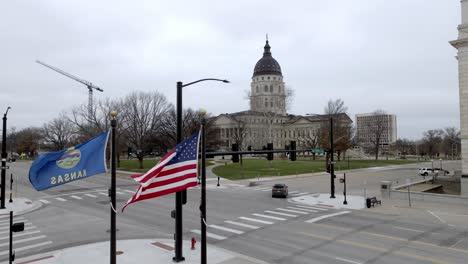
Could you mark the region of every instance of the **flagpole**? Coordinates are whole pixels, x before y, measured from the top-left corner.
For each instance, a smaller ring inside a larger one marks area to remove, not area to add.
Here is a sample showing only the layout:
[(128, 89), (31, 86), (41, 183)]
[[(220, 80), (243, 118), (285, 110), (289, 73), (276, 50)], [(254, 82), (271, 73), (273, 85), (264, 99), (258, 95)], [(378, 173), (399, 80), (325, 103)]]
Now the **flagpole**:
[(201, 218), (201, 264), (207, 264), (207, 254), (206, 233), (206, 227), (207, 229), (206, 222), (206, 143), (205, 138), (206, 132), (205, 134), (206, 117), (205, 119), (206, 111), (204, 110), (200, 110), (201, 122), (201, 142), (202, 140), (201, 151), (201, 204), (200, 208), (201, 212), (200, 214)]
[(111, 142), (111, 187), (110, 191), (111, 205), (111, 228), (110, 235), (111, 233), (110, 240), (110, 264), (116, 264), (116, 210), (115, 212), (116, 204), (116, 162), (115, 143), (116, 139), (115, 136), (116, 122), (116, 118), (117, 113), (113, 110), (111, 113), (111, 122), (112, 132), (111, 137), (112, 135)]

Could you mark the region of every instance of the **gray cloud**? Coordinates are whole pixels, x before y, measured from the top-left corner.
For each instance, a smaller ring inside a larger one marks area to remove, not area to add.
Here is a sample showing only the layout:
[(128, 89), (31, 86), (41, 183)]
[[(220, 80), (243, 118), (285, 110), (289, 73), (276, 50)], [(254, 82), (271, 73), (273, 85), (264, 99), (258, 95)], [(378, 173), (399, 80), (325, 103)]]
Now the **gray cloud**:
[(21, 128), (31, 125), (38, 126), (74, 105), (87, 102), (87, 91), (84, 86), (34, 63), (37, 58), (101, 86), (106, 92), (94, 94), (96, 99), (107, 97), (118, 98), (134, 90), (160, 90), (174, 103), (176, 81), (186, 82), (206, 77), (228, 78), (233, 84), (205, 83), (189, 87), (184, 92), (184, 106), (195, 108), (205, 108), (215, 114), (245, 110), (248, 106), (244, 91), (249, 89), (253, 67), (262, 54), (265, 34), (269, 33), (274, 57), (280, 62), (286, 83), (294, 89), (296, 95), (291, 112), (297, 114), (320, 113), (329, 98), (342, 98), (348, 107), (350, 115), (382, 109), (398, 115), (399, 137), (419, 138), (426, 129), (459, 126), (456, 50), (447, 43), (457, 37), (456, 28), (460, 20), (460, 9), (458, 1), (416, 0), (379, 1), (374, 0), (338, 1), (293, 1), (288, 3), (265, 1), (148, 1), (135, 2), (121, 1), (9, 1), (2, 3), (0, 19), (0, 49), (3, 57), (0, 66), (2, 74), (0, 108), (13, 107), (9, 115), (9, 125)]

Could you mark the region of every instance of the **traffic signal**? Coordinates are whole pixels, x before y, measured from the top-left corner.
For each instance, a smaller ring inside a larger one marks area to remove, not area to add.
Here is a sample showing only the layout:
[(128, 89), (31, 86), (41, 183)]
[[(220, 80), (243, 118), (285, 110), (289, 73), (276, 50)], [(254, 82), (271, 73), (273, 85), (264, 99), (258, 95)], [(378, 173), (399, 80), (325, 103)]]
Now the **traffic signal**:
[[(274, 159), (274, 155), (271, 151), (271, 153), (267, 153), (267, 160), (272, 160)], [(273, 150), (273, 143), (268, 143), (267, 146), (267, 150)]]
[(290, 144), (290, 149), (294, 151), (291, 151), (289, 156), (291, 161), (295, 161), (296, 159), (296, 141), (291, 141)]
[[(233, 163), (238, 163), (239, 161), (239, 156), (238, 154), (234, 154), (233, 153), (232, 158)], [(230, 150), (235, 151), (239, 151), (239, 149), (238, 144), (232, 144), (232, 149)]]

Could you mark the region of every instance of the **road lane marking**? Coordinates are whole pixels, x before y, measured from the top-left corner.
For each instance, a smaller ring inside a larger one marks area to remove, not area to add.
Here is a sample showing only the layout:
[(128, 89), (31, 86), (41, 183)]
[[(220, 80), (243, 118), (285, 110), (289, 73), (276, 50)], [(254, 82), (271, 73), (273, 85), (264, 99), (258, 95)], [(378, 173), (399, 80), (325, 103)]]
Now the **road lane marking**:
[(256, 226), (242, 223), (226, 220), (228, 221), (225, 221), (225, 222), (230, 224), (239, 226), (248, 228), (253, 229), (257, 229), (260, 227)]
[(336, 257), (335, 258), (335, 259), (350, 263), (357, 264), (362, 264), (362, 262), (359, 262), (347, 259)]
[[(388, 249), (371, 245), (362, 243), (363, 242), (357, 242), (346, 240), (333, 240), (336, 239), (336, 238), (319, 235), (303, 232), (298, 233), (298, 234), (302, 234), (304, 235), (335, 242), (349, 245), (357, 247), (375, 250), (381, 252), (387, 252), (392, 249)], [(393, 254), (397, 255), (404, 256), (411, 258), (428, 262), (431, 262), (437, 264), (448, 264), (450, 263), (442, 260), (435, 259), (432, 257), (426, 257), (414, 254), (402, 252), (400, 251), (394, 251), (390, 253)]]
[[(468, 254), (468, 250), (466, 250), (458, 248), (447, 247), (441, 246), (434, 244), (429, 243), (420, 241), (409, 240), (405, 238), (398, 237), (381, 234), (371, 232), (367, 231), (360, 231), (362, 232), (358, 232), (366, 235), (384, 238), (392, 240), (402, 241), (415, 244), (418, 244), (422, 246), (427, 246), (434, 247), (440, 249), (446, 249), (454, 251), (463, 253)], [(345, 231), (354, 231), (355, 229), (348, 228), (335, 226), (330, 225), (321, 223), (314, 223), (314, 225), (323, 227), (328, 228)]]
[(59, 197), (54, 198), (59, 201), (66, 202), (64, 201), (68, 201), (66, 199)]
[(255, 213), (251, 214), (255, 216), (267, 218), (275, 220), (279, 220), (283, 221), (288, 219), (277, 217), (272, 216), (261, 214)]
[(84, 194), (89, 197), (95, 198), (98, 196), (91, 194)]
[(108, 196), (108, 193), (100, 192), (98, 193), (104, 196)]
[(216, 225), (209, 225), (210, 228), (213, 228), (229, 232), (237, 234), (243, 234), (244, 232), (239, 230), (228, 228)]
[(39, 201), (45, 204), (50, 204), (50, 202), (46, 200), (42, 199), (39, 200)]
[(423, 233), (425, 231), (419, 230), (406, 228), (395, 226), (393, 226), (394, 229), (398, 229), (408, 231), (419, 232)]
[(125, 193), (118, 191), (115, 192), (118, 194), (123, 195)]
[[(15, 239), (14, 244), (16, 244), (26, 242), (34, 240), (43, 239), (41, 238), (46, 238), (45, 234), (40, 236), (32, 237), (24, 239), (16, 240)], [(5, 242), (7, 243), (0, 243), (0, 247), (4, 246), (9, 245), (9, 242)]]
[(330, 209), (328, 209), (322, 208), (317, 206), (317, 207), (312, 206), (308, 206), (300, 205), (297, 204), (294, 206), (303, 208), (308, 209), (310, 209), (322, 211), (326, 211)]
[(434, 213), (434, 212), (427, 210), (427, 212), (428, 212), (435, 217), (440, 221), (443, 223), (446, 223), (446, 221)]
[(290, 192), (288, 193), (290, 194), (299, 193), (299, 191), (292, 191)]
[[(206, 232), (206, 236), (209, 237), (220, 240), (226, 239), (226, 237), (217, 235), (212, 233)], [(201, 235), (201, 231), (197, 229), (193, 229), (195, 230), (191, 230), (191, 232)]]
[(309, 223), (313, 223), (324, 219), (332, 217), (346, 214), (350, 213), (350, 211), (341, 211), (343, 212), (332, 213), (334, 214), (323, 215), (319, 217), (314, 218), (306, 221), (305, 222)]
[(297, 217), (297, 215), (288, 214), (284, 213), (277, 212), (268, 210), (266, 210), (263, 212), (274, 214), (285, 216), (293, 217)]
[(463, 238), (461, 238), (461, 239), (451, 246), (449, 247), (452, 248), (456, 248), (454, 247), (465, 239)]
[(127, 190), (122, 190), (129, 193), (133, 193), (131, 194), (135, 193), (135, 191)]
[[(33, 248), (47, 245), (52, 243), (52, 241), (46, 241), (41, 243), (30, 245), (24, 247), (16, 248), (15, 249), (16, 252), (21, 251), (22, 251)], [(5, 251), (0, 252), (0, 255), (4, 255), (9, 254), (9, 250)]]
[(261, 191), (272, 190), (269, 188), (255, 188), (253, 190), (257, 191)]
[(298, 193), (292, 195), (295, 197), (305, 195), (310, 193), (308, 192), (301, 192), (303, 193)]
[(286, 209), (280, 208), (276, 208), (276, 210), (278, 210), (294, 213), (302, 214), (306, 215), (304, 214), (308, 214), (310, 213), (296, 210)]
[(317, 210), (307, 209), (300, 208), (296, 207), (289, 206), (286, 208), (289, 208), (295, 210), (303, 211), (308, 212), (318, 212)]
[(274, 224), (274, 222), (271, 222), (257, 219), (253, 218), (243, 217), (239, 217), (239, 219), (241, 219), (249, 221), (261, 223), (266, 224)]
[(72, 195), (73, 196), (69, 196), (71, 197), (78, 200), (82, 200), (82, 198), (78, 196)]

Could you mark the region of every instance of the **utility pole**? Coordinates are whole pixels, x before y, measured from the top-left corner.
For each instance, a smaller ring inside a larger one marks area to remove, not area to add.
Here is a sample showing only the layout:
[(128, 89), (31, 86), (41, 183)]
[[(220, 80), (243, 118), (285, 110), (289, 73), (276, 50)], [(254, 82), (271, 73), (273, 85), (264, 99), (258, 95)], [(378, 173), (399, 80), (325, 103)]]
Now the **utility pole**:
[(330, 140), (330, 171), (331, 189), (331, 194), (330, 198), (335, 198), (335, 191), (334, 176), (335, 178), (334, 171), (334, 151), (333, 144), (334, 146), (333, 135), (333, 117), (330, 117), (330, 136), (329, 134)]
[[(201, 264), (207, 264), (207, 251), (206, 230), (207, 226), (206, 225), (206, 130), (205, 132), (206, 125), (206, 121), (205, 117), (206, 111), (200, 111), (201, 118), (201, 139), (202, 143), (201, 148), (201, 190), (201, 204), (200, 208), (201, 224)], [(218, 179), (218, 187), (219, 185), (219, 177)]]
[(111, 126), (112, 130), (111, 146), (111, 188), (109, 192), (109, 195), (111, 199), (111, 212), (110, 210), (111, 215), (110, 246), (110, 264), (116, 264), (116, 205), (116, 151), (115, 153), (116, 148), (115, 146), (116, 140), (116, 136), (115, 132), (116, 128), (116, 112), (112, 110), (111, 115)]
[(7, 109), (3, 117), (3, 124), (2, 143), (1, 164), (2, 165), (1, 172), (1, 191), (0, 196), (1, 194), (0, 203), (0, 209), (5, 209), (5, 197), (6, 177), (6, 160), (7, 156), (6, 147), (6, 140), (7, 120), (7, 116), (8, 112), (11, 107), (7, 107)]

